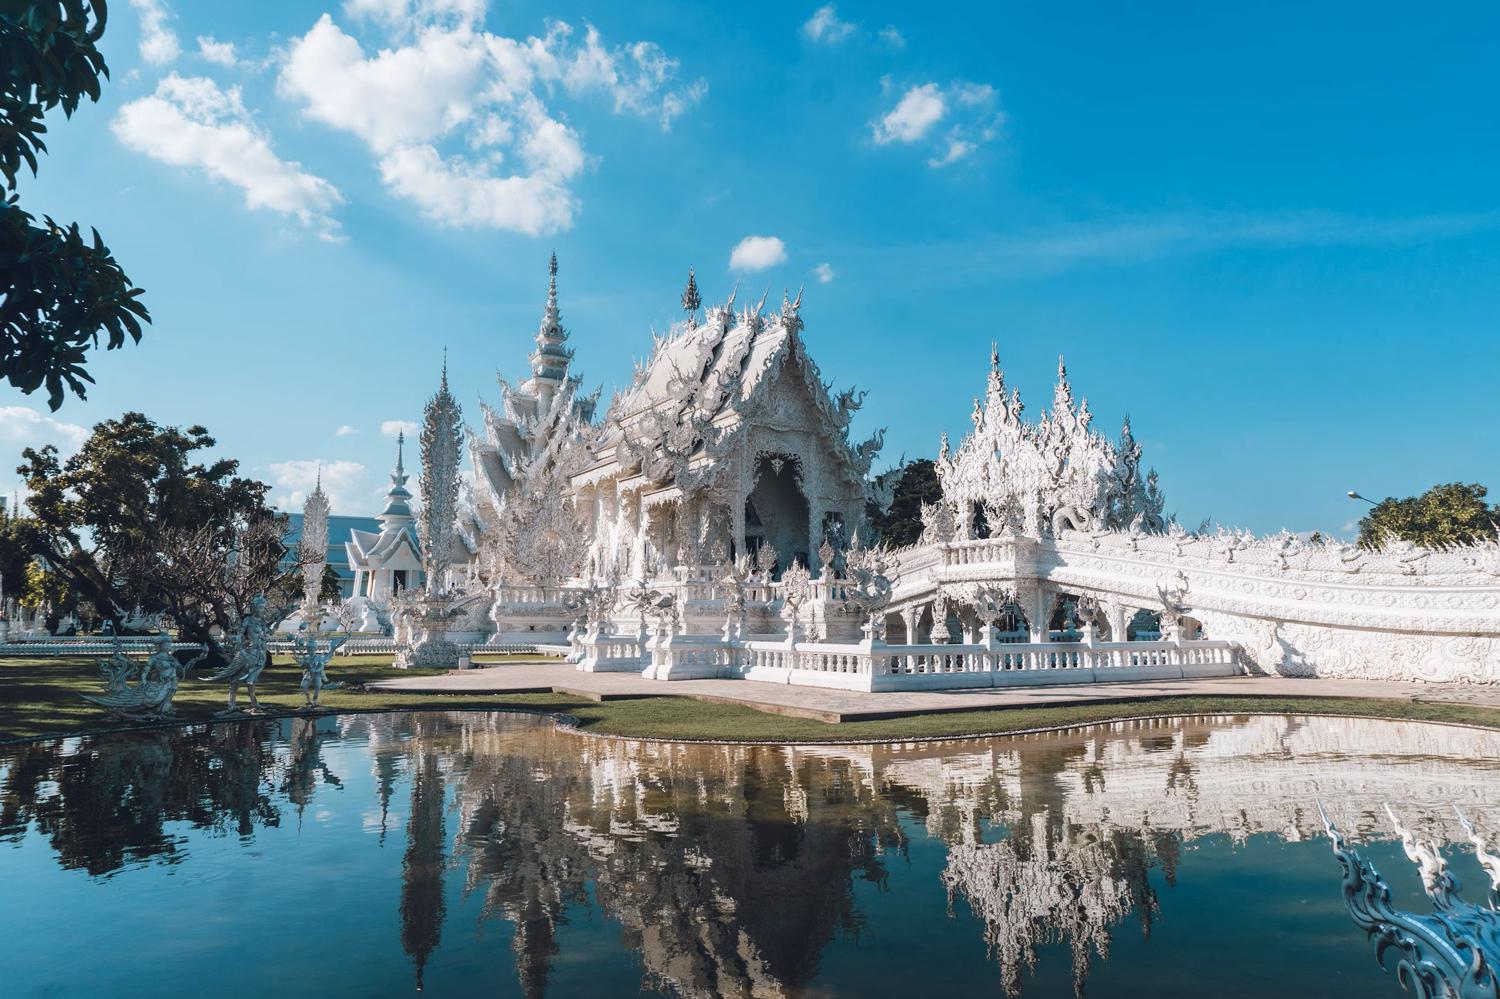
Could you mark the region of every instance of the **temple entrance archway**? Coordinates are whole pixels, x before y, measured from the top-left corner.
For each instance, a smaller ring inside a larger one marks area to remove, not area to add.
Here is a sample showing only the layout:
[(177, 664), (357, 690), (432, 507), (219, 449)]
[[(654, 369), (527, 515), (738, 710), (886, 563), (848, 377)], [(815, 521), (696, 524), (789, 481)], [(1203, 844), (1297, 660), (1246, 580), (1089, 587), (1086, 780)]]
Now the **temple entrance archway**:
[(800, 462), (793, 456), (764, 453), (757, 458), (755, 485), (746, 500), (745, 521), (746, 552), (754, 559), (763, 545), (770, 544), (777, 554), (775, 577), (779, 578), (783, 570), (799, 558), (804, 565), (810, 565), (809, 503), (802, 489)]

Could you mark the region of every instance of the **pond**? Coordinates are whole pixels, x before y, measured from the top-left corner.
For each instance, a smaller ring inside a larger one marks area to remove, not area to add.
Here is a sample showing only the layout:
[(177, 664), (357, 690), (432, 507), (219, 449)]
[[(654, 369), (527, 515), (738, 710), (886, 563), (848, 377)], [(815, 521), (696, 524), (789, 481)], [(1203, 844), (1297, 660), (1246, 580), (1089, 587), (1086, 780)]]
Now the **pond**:
[(769, 747), (657, 744), (591, 738), (522, 714), (421, 712), (241, 722), (0, 747), (0, 927), (6, 996), (358, 996), (424, 989), (438, 995), (926, 996), (937, 986), (955, 995), (1400, 996), (1345, 909), (1317, 801), (1385, 875), (1407, 908), (1430, 908), (1381, 807), (1388, 800), (1408, 827), (1438, 843), (1473, 900), (1486, 882), (1452, 810), (1458, 804), (1480, 829), (1500, 833), (1500, 733), (1414, 723), (1305, 717), (1209, 717), (1108, 724), (1048, 734), (903, 746)]

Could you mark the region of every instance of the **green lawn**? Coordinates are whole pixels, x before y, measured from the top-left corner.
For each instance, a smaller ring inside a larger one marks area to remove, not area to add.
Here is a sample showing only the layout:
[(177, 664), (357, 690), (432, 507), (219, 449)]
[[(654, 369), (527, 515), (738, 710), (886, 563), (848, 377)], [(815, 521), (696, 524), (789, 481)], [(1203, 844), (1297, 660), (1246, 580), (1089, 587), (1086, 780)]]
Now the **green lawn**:
[[(835, 724), (772, 715), (741, 706), (694, 701), (684, 697), (652, 697), (599, 703), (571, 696), (551, 694), (481, 695), (399, 694), (358, 690), (358, 684), (387, 677), (424, 675), (422, 671), (396, 671), (384, 660), (358, 658), (335, 661), (329, 677), (349, 686), (323, 692), (323, 706), (340, 711), (404, 709), (515, 709), (572, 715), (584, 730), (600, 734), (656, 739), (803, 742), (834, 742), (949, 738), (1083, 724), (1127, 717), (1209, 714), (1294, 713), (1376, 717), (1446, 722), (1500, 728), (1500, 710), (1393, 700), (1317, 698), (1189, 697), (1061, 707), (987, 710)], [(122, 726), (77, 695), (102, 689), (93, 659), (28, 659), (0, 658), (0, 741), (101, 731)], [(285, 657), (278, 657), (274, 666), (263, 674), (258, 694), (269, 716), (289, 713), (303, 702), (298, 687), (301, 671)], [(224, 706), (224, 686), (186, 680), (174, 702), (181, 721), (207, 721)]]

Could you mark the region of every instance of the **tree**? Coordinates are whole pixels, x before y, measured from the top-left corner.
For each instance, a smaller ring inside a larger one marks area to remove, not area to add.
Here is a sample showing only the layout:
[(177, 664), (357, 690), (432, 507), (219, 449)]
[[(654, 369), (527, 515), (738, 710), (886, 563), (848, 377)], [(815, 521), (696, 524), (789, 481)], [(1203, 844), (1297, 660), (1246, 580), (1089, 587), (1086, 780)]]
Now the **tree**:
[(896, 484), (891, 505), (883, 512), (873, 505), (867, 508), (866, 517), (880, 539), (894, 547), (908, 546), (919, 542), (923, 529), (921, 514), (922, 505), (936, 502), (942, 495), (941, 485), (937, 476), (935, 464), (931, 459), (919, 459), (906, 466)]
[(135, 288), (96, 230), (85, 238), (76, 222), (63, 227), (44, 215), (42, 224), (17, 204), (16, 181), (23, 164), (36, 174), (39, 154), (45, 152), (43, 115), (57, 106), (70, 118), (84, 97), (97, 102), (108, 68), (97, 46), (107, 18), (104, 0), (54, 0), (45, 4), (0, 0), (0, 178), (5, 186), (0, 198), (0, 377), (27, 395), (45, 384), (51, 410), (59, 409), (67, 390), (85, 398), (85, 383), (94, 381), (85, 369), (86, 355), (104, 337), (107, 350), (123, 347), (127, 337), (138, 343), (149, 315)]
[(88, 599), (117, 630), (130, 609), (169, 615), (185, 640), (205, 642), (218, 654), (214, 628), (229, 629), (257, 594), (269, 594), (273, 605), (289, 605), (301, 596), (300, 563), (283, 563), (285, 520), (265, 504), (266, 484), (237, 476), (238, 463), (224, 458), (207, 464), (193, 461), (196, 453), (216, 446), (204, 427), (162, 428), (140, 413), (128, 413), (97, 425), (76, 455), (61, 463), (55, 446), (25, 450), (19, 471), (32, 493), (29, 504), (37, 551), (81, 598)]
[(337, 572), (332, 565), (324, 563), (318, 596), (319, 603), (327, 603), (340, 601), (342, 597), (341, 581)]
[(68, 592), (66, 581), (54, 573), (49, 572), (45, 563), (40, 559), (33, 559), (25, 568), (19, 600), (20, 605), (30, 610), (46, 608), (54, 615), (58, 615), (60, 607), (67, 598)]
[(0, 512), (0, 598), (7, 600), (19, 596), (23, 586), (27, 568), (36, 556), (35, 545), (28, 531), (29, 519)]
[(1487, 488), (1479, 484), (1448, 483), (1435, 486), (1419, 496), (1399, 499), (1387, 498), (1372, 507), (1359, 524), (1358, 545), (1372, 549), (1395, 538), (1430, 548), (1469, 544), (1494, 538), (1500, 523), (1500, 509), (1486, 503)]

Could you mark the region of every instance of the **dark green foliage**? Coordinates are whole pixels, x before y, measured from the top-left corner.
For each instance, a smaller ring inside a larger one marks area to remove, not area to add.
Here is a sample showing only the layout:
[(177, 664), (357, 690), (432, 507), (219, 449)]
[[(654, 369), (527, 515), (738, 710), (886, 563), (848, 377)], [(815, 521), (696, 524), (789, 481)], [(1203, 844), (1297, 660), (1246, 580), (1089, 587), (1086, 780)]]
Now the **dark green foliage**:
[(24, 583), (27, 568), (37, 554), (34, 540), (30, 534), (30, 526), (27, 520), (12, 513), (0, 513), (0, 590), (5, 598), (18, 596)]
[(341, 585), (338, 573), (331, 564), (325, 563), (321, 577), (318, 597), (319, 603), (325, 603), (338, 601), (342, 598)]
[(1373, 506), (1360, 522), (1358, 545), (1370, 548), (1397, 538), (1431, 548), (1470, 543), (1495, 538), (1500, 510), (1486, 503), (1487, 488), (1478, 484), (1449, 483), (1435, 486), (1419, 496), (1400, 499), (1388, 498)]
[(300, 592), (299, 568), (277, 568), (283, 554), (284, 521), (265, 504), (266, 484), (237, 476), (238, 462), (223, 459), (206, 464), (194, 462), (195, 453), (216, 445), (204, 427), (162, 428), (140, 413), (129, 413), (98, 425), (76, 455), (61, 463), (55, 446), (25, 450), (19, 471), (32, 493), (29, 503), (33, 546), (80, 597), (91, 601), (118, 628), (122, 617), (134, 607), (170, 615), (186, 639), (206, 641), (211, 626), (228, 627), (256, 593)]
[(127, 339), (138, 342), (150, 317), (135, 288), (95, 229), (85, 236), (77, 223), (61, 226), (45, 215), (41, 223), (19, 207), (15, 187), (23, 166), (37, 173), (38, 155), (45, 152), (43, 114), (58, 107), (70, 117), (84, 98), (97, 102), (108, 68), (96, 45), (108, 17), (104, 0), (56, 0), (40, 3), (0, 0), (0, 172), (6, 196), (0, 203), (0, 377), (26, 394), (46, 385), (51, 409), (59, 408), (68, 390), (84, 398), (86, 382), (94, 381), (85, 368), (88, 351), (98, 347), (102, 336), (107, 350), (123, 347)]
[(919, 459), (908, 464), (902, 472), (894, 491), (894, 497), (888, 510), (883, 513), (871, 505), (867, 510), (867, 519), (881, 540), (894, 547), (902, 547), (914, 544), (919, 540), (923, 529), (921, 510), (923, 503), (931, 504), (941, 498), (942, 493), (934, 462), (929, 459)]

